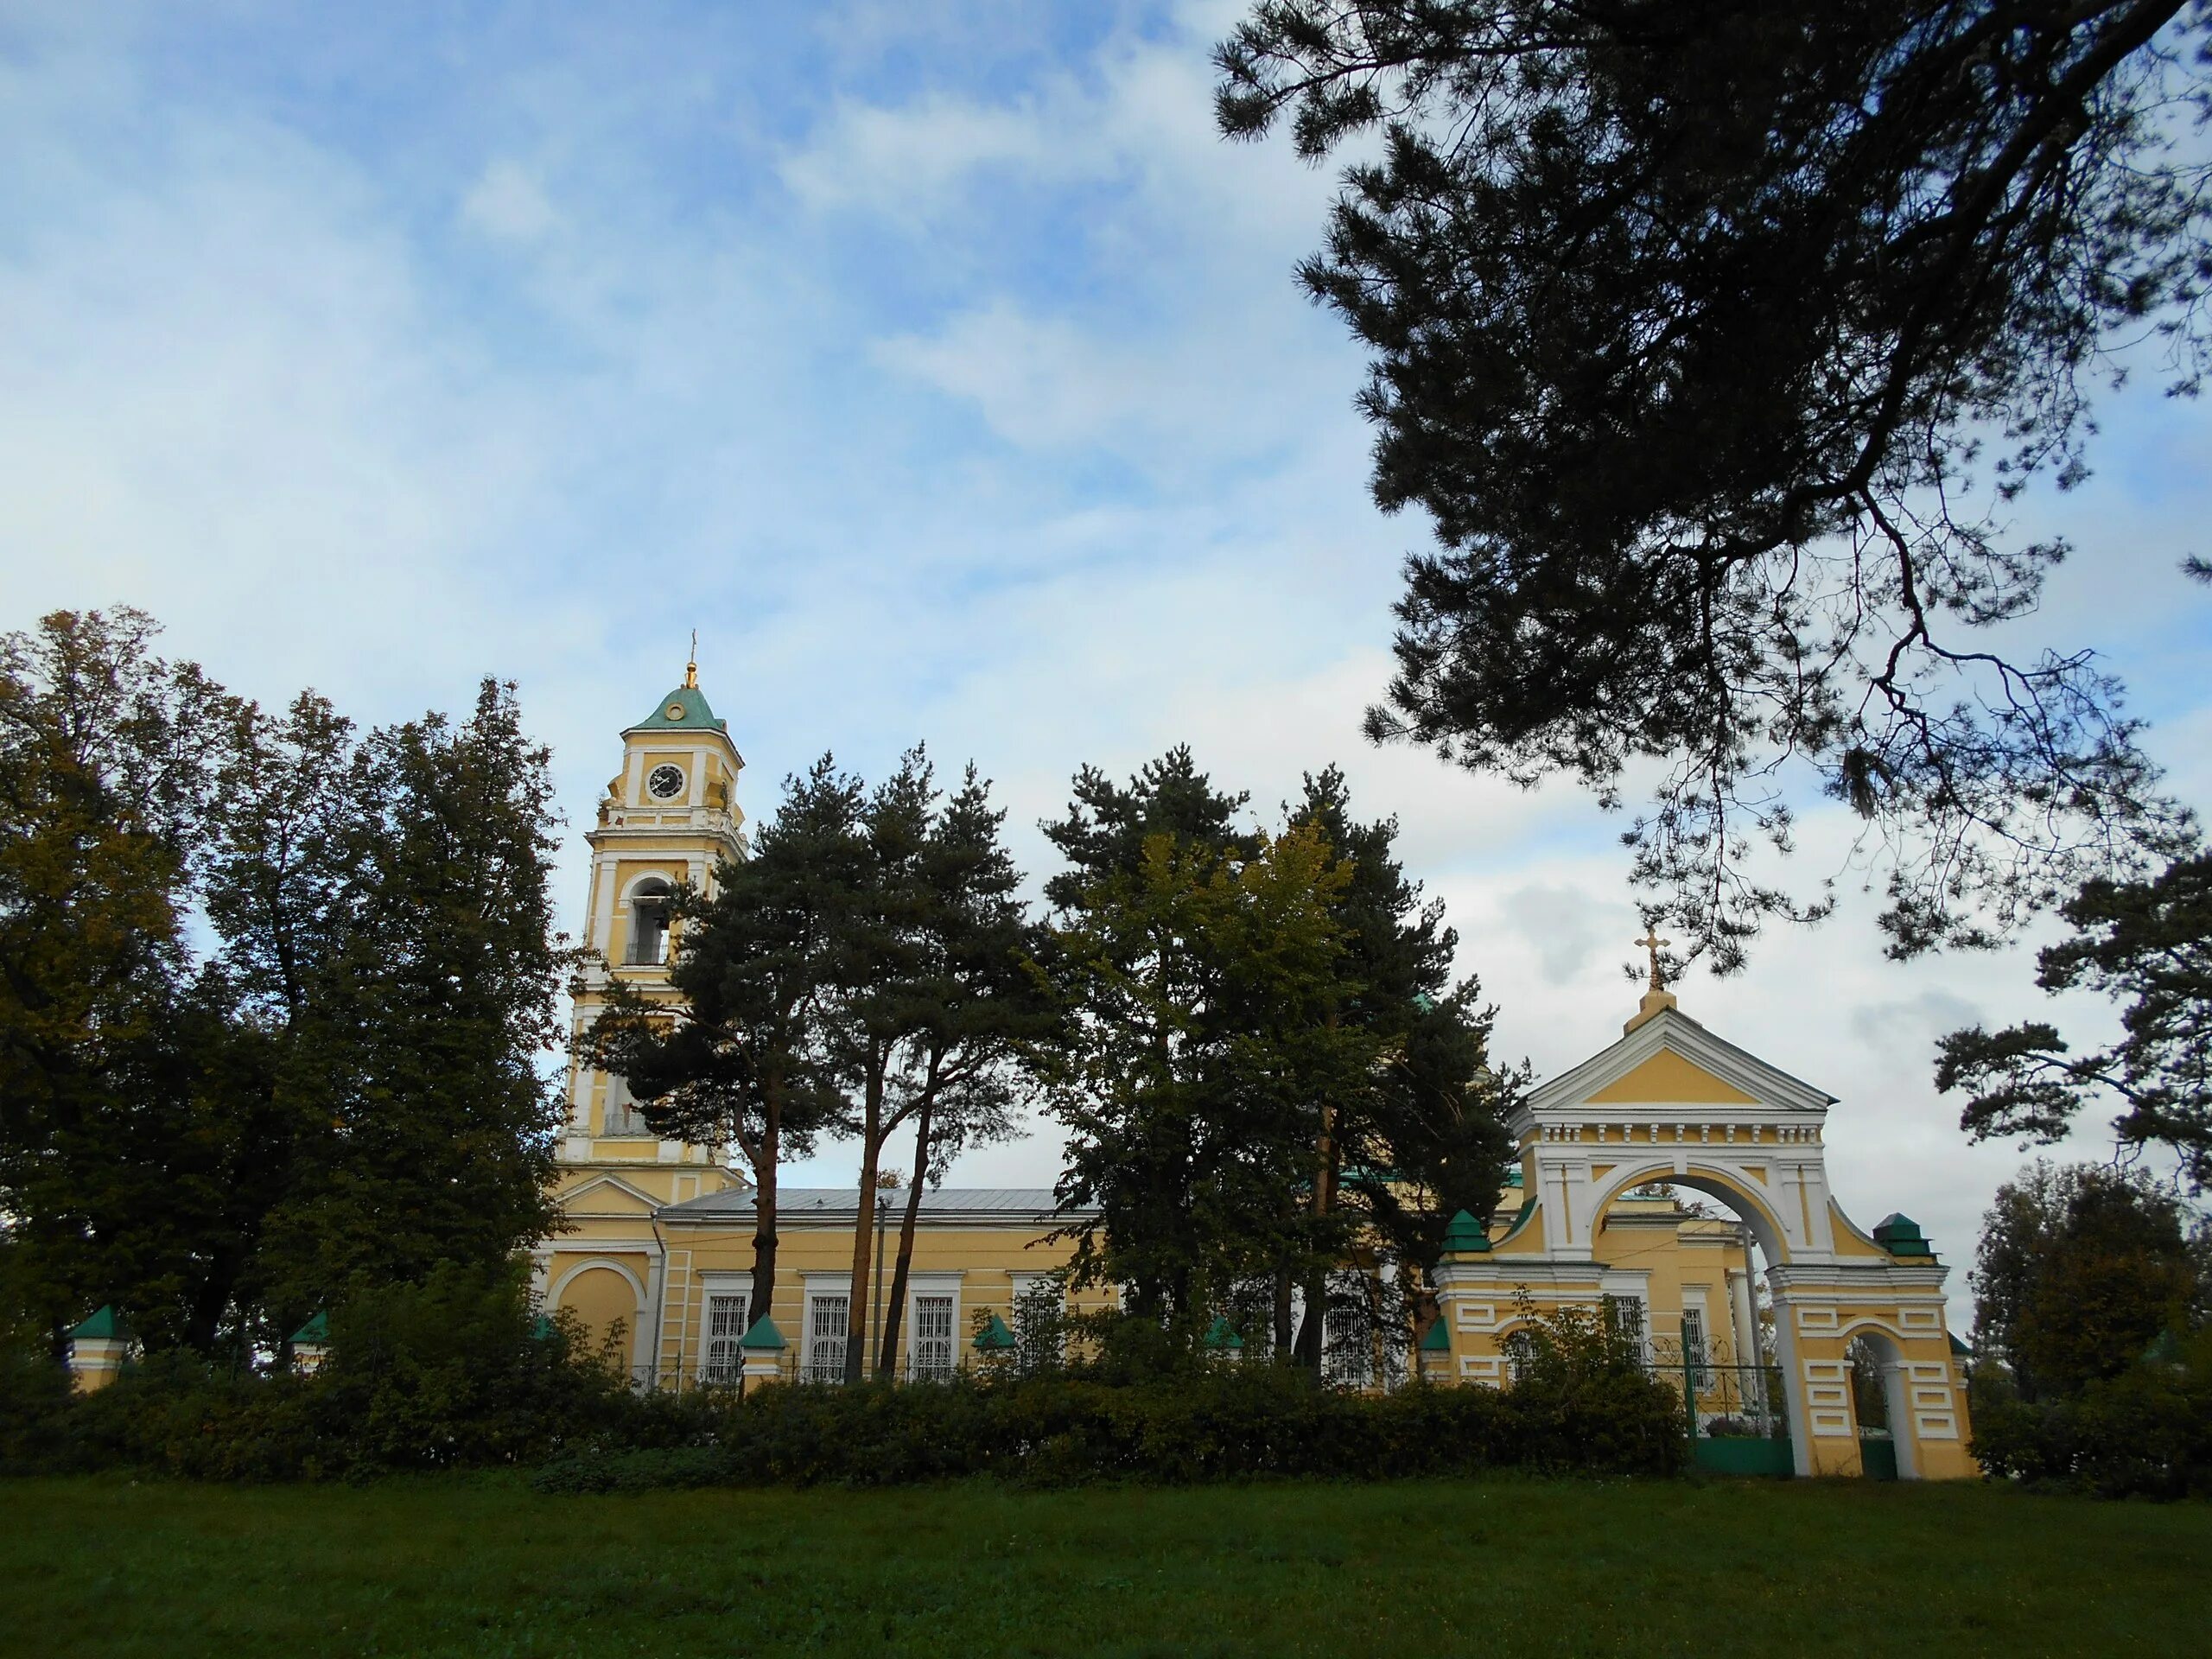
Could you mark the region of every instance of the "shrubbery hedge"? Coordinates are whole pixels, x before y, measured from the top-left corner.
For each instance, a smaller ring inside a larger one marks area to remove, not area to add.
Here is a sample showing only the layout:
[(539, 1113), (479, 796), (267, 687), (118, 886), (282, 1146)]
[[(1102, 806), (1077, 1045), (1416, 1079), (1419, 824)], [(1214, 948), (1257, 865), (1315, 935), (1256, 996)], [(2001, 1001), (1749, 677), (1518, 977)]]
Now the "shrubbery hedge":
[(2091, 1382), (2076, 1395), (2052, 1402), (2026, 1402), (1993, 1388), (1977, 1390), (1972, 1451), (1990, 1476), (2107, 1497), (2212, 1497), (2212, 1326), (2196, 1332), (2164, 1357), (2145, 1359), (2116, 1376)]
[(575, 1492), (713, 1484), (880, 1485), (982, 1475), (1050, 1484), (1109, 1480), (1176, 1484), (1268, 1477), (1370, 1478), (1462, 1474), (1505, 1467), (1610, 1474), (1674, 1472), (1685, 1460), (1679, 1402), (1605, 1334), (1565, 1321), (1528, 1351), (1522, 1380), (1511, 1390), (1415, 1386), (1379, 1397), (1318, 1386), (1305, 1372), (1269, 1366), (1182, 1363), (1163, 1374), (1134, 1366), (1123, 1344), (1101, 1339), (1102, 1360), (1047, 1376), (963, 1377), (944, 1384), (830, 1388), (788, 1384), (639, 1396), (568, 1327), (536, 1320), (519, 1276), (448, 1268), (423, 1286), (362, 1289), (330, 1320), (330, 1357), (313, 1376), (226, 1371), (175, 1353), (133, 1368), (99, 1393), (75, 1397), (51, 1361), (0, 1363), (0, 1473), (127, 1467), (219, 1480), (359, 1478), (392, 1471), (536, 1465), (541, 1489)]
[(1047, 1485), (1111, 1480), (1178, 1484), (1272, 1476), (1360, 1479), (1466, 1474), (1505, 1467), (1609, 1474), (1667, 1474), (1681, 1470), (1686, 1457), (1679, 1409), (1669, 1390), (1635, 1374), (1588, 1379), (1567, 1388), (1534, 1381), (1511, 1389), (1415, 1386), (1378, 1397), (1317, 1387), (1299, 1373), (1256, 1365), (1118, 1386), (1067, 1376), (904, 1387), (767, 1387), (728, 1406), (699, 1445), (678, 1450), (600, 1447), (577, 1450), (544, 1465), (533, 1479), (545, 1491), (627, 1491), (658, 1485), (842, 1484), (874, 1485), (986, 1474)]

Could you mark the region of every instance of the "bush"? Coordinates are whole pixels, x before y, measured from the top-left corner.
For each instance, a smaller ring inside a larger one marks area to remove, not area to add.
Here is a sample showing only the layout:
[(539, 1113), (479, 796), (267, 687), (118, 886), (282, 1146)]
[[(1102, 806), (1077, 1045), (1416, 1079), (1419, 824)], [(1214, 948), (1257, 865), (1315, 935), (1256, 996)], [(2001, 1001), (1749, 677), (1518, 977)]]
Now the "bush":
[(599, 1356), (586, 1351), (571, 1324), (535, 1319), (520, 1269), (442, 1266), (423, 1284), (364, 1287), (332, 1316), (329, 1357), (313, 1376), (236, 1370), (178, 1351), (152, 1356), (94, 1394), (73, 1397), (59, 1365), (22, 1361), (0, 1371), (0, 1472), (58, 1472), (124, 1466), (208, 1480), (268, 1480), (366, 1477), (386, 1471), (535, 1463), (576, 1446), (675, 1446), (706, 1437), (697, 1406), (670, 1399), (638, 1399)]
[(2118, 1376), (2092, 1381), (2069, 1398), (2032, 1402), (2020, 1400), (2007, 1389), (1978, 1389), (1972, 1452), (1991, 1476), (2107, 1497), (2212, 1497), (2212, 1327), (2206, 1327), (2161, 1356), (2147, 1357)]
[(1416, 1385), (1378, 1397), (1317, 1386), (1300, 1371), (1255, 1364), (1121, 1385), (1078, 1375), (956, 1380), (938, 1386), (766, 1387), (721, 1407), (712, 1444), (675, 1453), (607, 1449), (556, 1459), (533, 1478), (541, 1491), (573, 1492), (637, 1490), (654, 1484), (890, 1484), (986, 1474), (1048, 1486), (1111, 1480), (1174, 1484), (1270, 1477), (1370, 1479), (1465, 1474), (1501, 1468), (1605, 1474), (1669, 1474), (1681, 1469), (1685, 1455), (1680, 1415), (1670, 1390), (1636, 1374), (1561, 1385), (1535, 1380), (1510, 1390)]

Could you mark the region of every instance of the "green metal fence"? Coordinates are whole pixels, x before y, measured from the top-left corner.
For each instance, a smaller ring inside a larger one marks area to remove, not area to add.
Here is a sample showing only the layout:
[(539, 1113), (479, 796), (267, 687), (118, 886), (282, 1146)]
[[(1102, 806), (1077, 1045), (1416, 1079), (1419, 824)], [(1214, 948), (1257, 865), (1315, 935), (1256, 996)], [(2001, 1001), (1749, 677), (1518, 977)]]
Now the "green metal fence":
[(1681, 1343), (1655, 1338), (1649, 1364), (1652, 1373), (1669, 1381), (1682, 1399), (1694, 1465), (1713, 1472), (1736, 1475), (1788, 1477), (1796, 1471), (1787, 1414), (1787, 1395), (1780, 1370), (1773, 1365), (1736, 1363), (1724, 1348), (1714, 1353), (1694, 1345), (1686, 1353)]

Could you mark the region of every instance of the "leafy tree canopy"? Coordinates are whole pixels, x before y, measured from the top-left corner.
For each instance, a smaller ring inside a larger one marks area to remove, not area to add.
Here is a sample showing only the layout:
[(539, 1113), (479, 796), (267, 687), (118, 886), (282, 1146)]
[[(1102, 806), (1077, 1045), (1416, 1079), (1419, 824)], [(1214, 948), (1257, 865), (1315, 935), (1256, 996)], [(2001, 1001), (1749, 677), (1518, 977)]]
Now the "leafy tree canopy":
[(2073, 1395), (2094, 1379), (2117, 1376), (2134, 1363), (2162, 1332), (2184, 1332), (2204, 1320), (2212, 1284), (2212, 1234), (2199, 1222), (2193, 1240), (2184, 1230), (2189, 1215), (2172, 1193), (2139, 1173), (2094, 1165), (2057, 1167), (2040, 1161), (2000, 1188), (1985, 1223), (1974, 1274), (1977, 1344), (1982, 1354), (2005, 1363), (2021, 1395), (2031, 1401)]
[(1408, 561), (1392, 687), (1369, 728), (1526, 784), (1563, 772), (1617, 804), (1630, 776), (1659, 779), (1626, 836), (1655, 906), (1726, 971), (1764, 920), (1826, 909), (1758, 875), (1753, 848), (1789, 844), (1789, 779), (1809, 772), (1863, 820), (1869, 858), (1886, 873), (1892, 951), (1986, 940), (2088, 877), (2173, 853), (2174, 821), (2113, 682), (2083, 650), (2013, 660), (1974, 636), (2031, 610), (2064, 544), (2020, 540), (2001, 516), (2032, 478), (2083, 476), (2088, 384), (2128, 340), (2163, 341), (2175, 390), (2196, 389), (2207, 260), (2205, 173), (2186, 130), (2209, 107), (2203, 56), (2212, 11), (2183, 0), (1850, 0), (1806, 7), (1738, 0), (1262, 0), (1217, 49), (1221, 127), (1255, 138), (1286, 119), (1301, 156), (1352, 152), (1323, 247), (1298, 275), (1374, 354), (1361, 406), (1376, 427), (1374, 493), (1384, 509), (1426, 508), (1442, 550)]
[(511, 689), (486, 683), (465, 721), (434, 715), (360, 737), (311, 692), (275, 716), (153, 652), (152, 619), (118, 611), (50, 614), (34, 632), (0, 638), (0, 1211), (10, 1219), (9, 1280), (34, 1297), (35, 1319), (55, 1334), (99, 1304), (114, 1303), (149, 1345), (239, 1352), (273, 1344), (362, 1278), (418, 1281), (441, 1262), (498, 1262), (550, 1224), (543, 1191), (557, 1109), (539, 1061), (558, 1033), (558, 994), (568, 959), (550, 925), (553, 818), (545, 752), (524, 737)]

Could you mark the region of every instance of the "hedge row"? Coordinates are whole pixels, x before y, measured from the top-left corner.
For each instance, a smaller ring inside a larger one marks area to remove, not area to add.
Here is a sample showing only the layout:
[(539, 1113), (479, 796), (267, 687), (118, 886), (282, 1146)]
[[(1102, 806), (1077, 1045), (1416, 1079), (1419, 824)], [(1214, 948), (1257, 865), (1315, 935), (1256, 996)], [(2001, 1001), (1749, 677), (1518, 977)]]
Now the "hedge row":
[(1669, 1390), (1635, 1374), (1582, 1379), (1567, 1387), (1533, 1382), (1505, 1392), (1478, 1387), (1411, 1387), (1383, 1397), (1319, 1388), (1299, 1374), (1255, 1366), (1125, 1386), (1062, 1376), (916, 1387), (767, 1387), (728, 1407), (701, 1443), (678, 1447), (601, 1446), (576, 1450), (547, 1463), (532, 1478), (541, 1491), (579, 1493), (696, 1485), (889, 1484), (982, 1475), (1053, 1486), (1107, 1480), (1175, 1484), (1272, 1477), (1369, 1479), (1468, 1474), (1501, 1467), (1605, 1474), (1671, 1474), (1686, 1459), (1679, 1408)]

